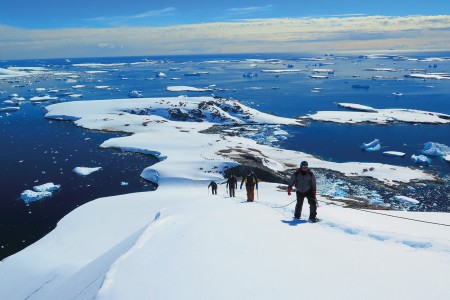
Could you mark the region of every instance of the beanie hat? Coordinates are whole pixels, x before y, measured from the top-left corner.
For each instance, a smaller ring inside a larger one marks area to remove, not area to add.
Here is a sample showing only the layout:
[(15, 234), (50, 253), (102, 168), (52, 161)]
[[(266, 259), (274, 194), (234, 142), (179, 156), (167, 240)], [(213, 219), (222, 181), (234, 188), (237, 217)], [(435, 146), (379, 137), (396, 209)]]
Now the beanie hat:
[(308, 166), (308, 162), (304, 161), (302, 161), (300, 165), (300, 167), (307, 166)]

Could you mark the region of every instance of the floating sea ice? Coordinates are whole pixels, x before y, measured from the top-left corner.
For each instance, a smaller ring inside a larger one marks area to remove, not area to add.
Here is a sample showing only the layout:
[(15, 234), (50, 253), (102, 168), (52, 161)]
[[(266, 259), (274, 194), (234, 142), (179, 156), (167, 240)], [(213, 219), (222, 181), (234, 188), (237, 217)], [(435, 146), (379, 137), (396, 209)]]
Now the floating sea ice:
[(387, 151), (383, 152), (384, 155), (391, 156), (402, 157), (406, 155), (406, 153), (395, 151)]
[(60, 185), (56, 185), (51, 182), (49, 183), (43, 184), (38, 186), (34, 186), (33, 189), (37, 192), (42, 192), (46, 191), (48, 192), (52, 192), (56, 190), (60, 189)]
[(445, 161), (446, 161), (450, 163), (450, 154), (448, 155), (447, 155), (443, 157)]
[(111, 86), (95, 86), (94, 88), (103, 90), (107, 90), (111, 89)]
[(2, 102), (7, 105), (14, 104), (14, 101), (10, 100), (7, 100)]
[(403, 96), (403, 93), (397, 92), (396, 92), (392, 93), (392, 94), (397, 97), (402, 96)]
[(21, 194), (21, 198), (24, 202), (28, 203), (40, 200), (44, 198), (52, 196), (52, 192), (59, 189), (61, 185), (55, 185), (52, 183), (47, 183), (45, 184), (33, 187), (34, 191), (30, 190), (26, 190)]
[(143, 94), (142, 94), (135, 90), (133, 90), (128, 93), (128, 97), (133, 98), (143, 98)]
[(167, 78), (167, 75), (162, 72), (159, 72), (155, 74), (155, 77), (158, 78)]
[(73, 173), (74, 172), (79, 175), (84, 176), (90, 175), (92, 173), (97, 171), (101, 169), (101, 167), (87, 168), (89, 167), (77, 167), (73, 169)]
[(419, 156), (413, 155), (412, 154), (411, 159), (416, 163), (429, 164), (431, 161), (432, 160), (427, 157), (423, 155), (417, 155)]
[(440, 156), (449, 155), (450, 153), (450, 147), (446, 146), (447, 145), (432, 142), (428, 142), (424, 144), (424, 147), (421, 151), (423, 154), (433, 156)]
[(419, 204), (420, 202), (418, 200), (405, 196), (394, 196), (393, 200), (397, 201), (410, 203), (415, 204)]
[(54, 97), (47, 95), (43, 95), (45, 96), (37, 96), (30, 98), (30, 101), (40, 101), (57, 100), (58, 98), (59, 97)]
[(30, 190), (25, 190), (21, 195), (21, 199), (26, 203), (28, 203), (40, 200), (44, 198), (52, 196), (52, 193), (50, 192), (37, 192)]
[(376, 151), (380, 150), (381, 146), (379, 141), (380, 140), (376, 139), (369, 143), (365, 143), (361, 145), (361, 149), (365, 151)]

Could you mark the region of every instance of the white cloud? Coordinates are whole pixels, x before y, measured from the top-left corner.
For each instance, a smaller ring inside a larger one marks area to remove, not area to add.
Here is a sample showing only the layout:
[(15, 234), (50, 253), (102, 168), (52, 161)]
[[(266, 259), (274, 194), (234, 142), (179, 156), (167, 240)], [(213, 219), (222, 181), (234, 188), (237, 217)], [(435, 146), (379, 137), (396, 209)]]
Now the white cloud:
[(226, 11), (231, 14), (250, 14), (263, 11), (267, 11), (271, 9), (272, 9), (273, 5), (265, 5), (267, 6), (253, 7), (249, 7), (231, 8)]
[(101, 16), (83, 20), (90, 22), (94, 22), (98, 24), (103, 24), (107, 26), (115, 26), (125, 24), (127, 23), (127, 21), (133, 20), (150, 18), (166, 16), (170, 16), (174, 14), (177, 8), (171, 7), (167, 7), (159, 10), (153, 10), (133, 15), (106, 16)]
[(139, 14), (133, 15), (128, 17), (128, 19), (136, 19), (152, 17), (159, 16), (163, 16), (172, 15), (173, 13), (176, 9), (173, 7), (169, 7), (159, 10), (155, 10), (149, 11)]
[(180, 54), (267, 52), (300, 52), (349, 51), (380, 51), (390, 49), (403, 50), (448, 50), (448, 42), (450, 38), (450, 16), (413, 16), (397, 17), (375, 16), (307, 18), (285, 19), (257, 19), (238, 22), (222, 22), (162, 27), (81, 28), (50, 30), (29, 30), (0, 26), (0, 55), (1, 59), (102, 56)]

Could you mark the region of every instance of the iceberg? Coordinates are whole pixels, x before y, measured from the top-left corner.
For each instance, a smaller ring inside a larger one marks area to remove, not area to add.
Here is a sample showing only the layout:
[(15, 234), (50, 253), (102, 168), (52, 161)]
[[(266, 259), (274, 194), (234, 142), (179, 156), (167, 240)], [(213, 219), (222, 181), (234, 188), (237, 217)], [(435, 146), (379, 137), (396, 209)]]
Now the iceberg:
[(420, 202), (418, 200), (405, 196), (394, 196), (393, 200), (397, 201), (410, 203), (415, 204), (419, 204)]
[(431, 159), (430, 159), (424, 155), (419, 155), (417, 156), (413, 154), (411, 157), (412, 160), (416, 163), (427, 164), (431, 163)]
[(43, 184), (38, 186), (34, 186), (33, 189), (37, 192), (52, 192), (57, 190), (60, 189), (60, 185), (56, 185), (51, 182), (49, 183)]
[(174, 92), (190, 91), (191, 92), (208, 92), (212, 91), (212, 89), (206, 88), (199, 88), (187, 86), (168, 86), (166, 89), (167, 91)]
[(162, 72), (159, 72), (155, 74), (155, 77), (158, 78), (167, 78), (167, 75), (166, 74)]
[(0, 112), (14, 112), (19, 110), (21, 108), (19, 107), (13, 107), (15, 106), (11, 107), (0, 108)]
[(133, 90), (129, 92), (128, 95), (131, 98), (143, 98), (143, 94), (139, 93), (139, 91)]
[(44, 198), (52, 196), (52, 192), (57, 190), (60, 189), (60, 185), (54, 185), (52, 182), (37, 186), (33, 187), (34, 191), (32, 190), (25, 190), (25, 191), (21, 193), (21, 198), (25, 203), (29, 203), (40, 200)]
[(446, 146), (447, 145), (432, 142), (428, 142), (424, 144), (424, 147), (422, 151), (421, 149), (422, 154), (432, 156), (442, 156), (449, 155), (450, 153), (450, 147)]
[(379, 141), (380, 140), (376, 139), (369, 143), (365, 143), (361, 145), (361, 149), (365, 151), (376, 151), (380, 150), (381, 146)]
[(96, 167), (92, 168), (86, 167), (77, 167), (73, 169), (73, 173), (74, 172), (79, 175), (84, 176), (90, 175), (92, 173), (97, 171), (101, 169), (101, 167)]
[(389, 156), (402, 157), (406, 155), (407, 154), (403, 152), (393, 151), (386, 151), (384, 152), (383, 153), (383, 154)]
[(30, 98), (30, 101), (42, 101), (57, 100), (58, 98), (59, 97), (54, 97), (47, 95), (43, 95), (45, 96), (37, 96)]
[(43, 192), (37, 192), (30, 190), (25, 190), (25, 191), (21, 193), (21, 198), (25, 203), (29, 203), (40, 200), (44, 198), (52, 196), (52, 193), (50, 192), (45, 191)]

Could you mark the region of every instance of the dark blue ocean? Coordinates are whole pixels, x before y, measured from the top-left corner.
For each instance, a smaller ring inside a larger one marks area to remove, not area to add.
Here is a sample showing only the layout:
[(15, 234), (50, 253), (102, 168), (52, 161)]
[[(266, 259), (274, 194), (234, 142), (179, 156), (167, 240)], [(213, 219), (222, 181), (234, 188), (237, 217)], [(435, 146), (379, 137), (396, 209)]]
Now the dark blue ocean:
[[(399, 60), (392, 57), (372, 58), (353, 56), (334, 56), (315, 61), (315, 56), (294, 54), (264, 54), (146, 57), (82, 58), (9, 61), (0, 61), (0, 68), (17, 67), (42, 67), (51, 72), (70, 72), (81, 77), (68, 80), (67, 75), (37, 75), (26, 77), (0, 79), (0, 107), (8, 107), (4, 103), (13, 93), (25, 98), (17, 112), (0, 112), (0, 138), (1, 144), (0, 161), (2, 168), (0, 211), (0, 259), (9, 256), (37, 240), (53, 229), (62, 217), (80, 205), (100, 197), (155, 189), (152, 185), (139, 177), (141, 170), (157, 161), (153, 157), (97, 148), (103, 141), (124, 134), (91, 131), (76, 127), (70, 122), (52, 121), (44, 118), (45, 106), (54, 103), (68, 101), (127, 98), (130, 90), (138, 90), (144, 97), (208, 95), (212, 93), (166, 92), (166, 86), (179, 85), (206, 87), (213, 85), (215, 95), (239, 100), (243, 103), (264, 112), (291, 118), (326, 110), (339, 111), (338, 102), (356, 103), (379, 108), (407, 108), (450, 114), (450, 80), (427, 80), (404, 78), (415, 69), (422, 69), (421, 73), (450, 73), (450, 61), (418, 61), (430, 57), (450, 57), (450, 53), (408, 53), (408, 57), (420, 60)], [(324, 193), (348, 195), (371, 194), (375, 200), (381, 201), (395, 194), (402, 194), (420, 200), (420, 205), (401, 209), (450, 212), (449, 164), (439, 157), (433, 157), (430, 165), (418, 165), (410, 159), (412, 154), (418, 155), (426, 142), (434, 142), (450, 146), (450, 125), (433, 125), (394, 123), (389, 125), (346, 125), (308, 121), (307, 127), (283, 127), (289, 134), (287, 138), (275, 142), (273, 146), (306, 152), (327, 160), (339, 162), (351, 161), (372, 162), (422, 168), (440, 176), (440, 183), (401, 187), (397, 190), (380, 190), (374, 187), (330, 177), (321, 177)], [(27, 205), (19, 198), (22, 191), (47, 182), (61, 184), (62, 188), (51, 197)], [(261, 73), (265, 69), (285, 69), (289, 67), (299, 69), (327, 68), (335, 71), (325, 79), (309, 78), (310, 72), (283, 74)], [(376, 138), (380, 140), (382, 149), (373, 153), (360, 151), (360, 145)], [(100, 171), (84, 177), (71, 172), (76, 166), (103, 167)], [(32, 104), (29, 99), (46, 93), (59, 99)], [(381, 153), (388, 150), (405, 152), (406, 156), (402, 158), (387, 157)], [(93, 67), (73, 65), (86, 63), (115, 64)], [(111, 86), (111, 90), (100, 90), (93, 87), (101, 85)], [(158, 72), (164, 72), (168, 78), (155, 78)], [(354, 84), (370, 86), (363, 89), (351, 88)], [(83, 94), (82, 98), (70, 98), (71, 93)], [(391, 71), (367, 71), (372, 68), (383, 68)], [(195, 72), (203, 72), (197, 76), (185, 76)], [(80, 89), (73, 89), (73, 85), (86, 85)], [(246, 59), (273, 60), (269, 61), (246, 61)], [(252, 73), (251, 77), (244, 77), (243, 73)], [(99, 70), (107, 71), (102, 73), (88, 73)], [(46, 88), (44, 93), (36, 88)], [(401, 97), (392, 94), (403, 93)]]

